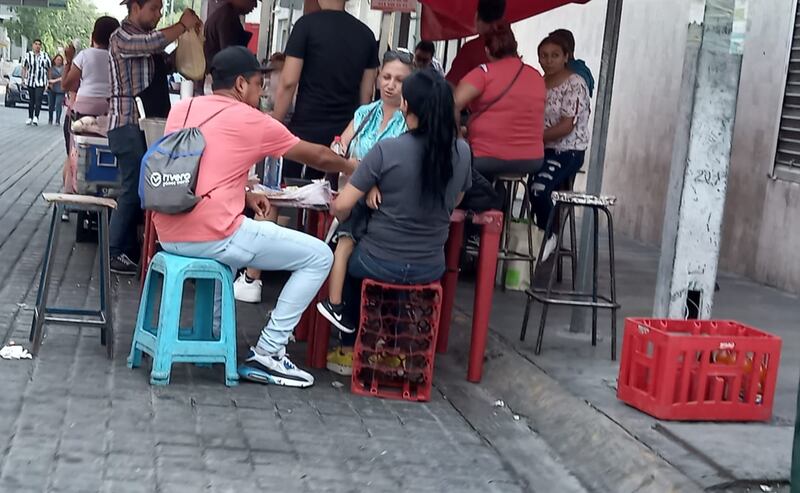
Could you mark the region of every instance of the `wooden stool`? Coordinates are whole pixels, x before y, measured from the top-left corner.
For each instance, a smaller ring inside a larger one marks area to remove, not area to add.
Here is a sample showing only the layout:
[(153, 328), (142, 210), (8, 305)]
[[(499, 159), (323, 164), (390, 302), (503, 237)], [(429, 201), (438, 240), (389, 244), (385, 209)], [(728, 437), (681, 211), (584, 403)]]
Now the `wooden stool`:
[[(51, 322), (61, 324), (98, 326), (101, 330), (101, 343), (106, 346), (108, 359), (113, 358), (113, 323), (111, 301), (109, 243), (109, 209), (116, 209), (116, 201), (106, 198), (93, 196), (53, 193), (43, 193), (42, 198), (54, 205), (42, 267), (35, 309), (29, 337), (33, 344), (31, 353), (36, 357), (42, 343), (44, 322)], [(49, 292), (50, 278), (58, 242), (60, 216), (67, 206), (72, 210), (95, 212), (99, 215), (98, 231), (99, 267), (100, 283), (99, 310), (91, 310), (63, 307), (47, 307)]]

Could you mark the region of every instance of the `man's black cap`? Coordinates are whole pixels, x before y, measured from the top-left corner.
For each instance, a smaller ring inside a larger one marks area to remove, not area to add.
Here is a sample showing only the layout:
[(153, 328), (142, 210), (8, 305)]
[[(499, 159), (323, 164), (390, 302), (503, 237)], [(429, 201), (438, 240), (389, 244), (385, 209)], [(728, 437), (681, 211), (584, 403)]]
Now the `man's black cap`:
[(246, 48), (242, 46), (232, 46), (222, 50), (213, 57), (209, 71), (213, 80), (221, 81), (225, 81), (234, 79), (240, 75), (244, 76), (251, 75), (257, 72), (266, 72), (268, 69), (260, 64), (254, 54)]

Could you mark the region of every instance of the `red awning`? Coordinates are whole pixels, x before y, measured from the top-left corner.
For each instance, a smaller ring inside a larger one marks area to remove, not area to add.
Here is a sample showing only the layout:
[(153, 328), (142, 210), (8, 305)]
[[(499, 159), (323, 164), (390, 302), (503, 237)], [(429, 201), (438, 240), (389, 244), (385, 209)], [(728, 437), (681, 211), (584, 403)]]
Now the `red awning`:
[[(477, 8), (478, 0), (420, 0), (423, 5), (422, 12), (422, 38), (430, 41), (462, 38), (475, 34), (475, 16)], [(510, 22), (514, 22), (525, 19), (569, 3), (585, 3), (590, 0), (506, 0), (507, 5), (505, 18)]]

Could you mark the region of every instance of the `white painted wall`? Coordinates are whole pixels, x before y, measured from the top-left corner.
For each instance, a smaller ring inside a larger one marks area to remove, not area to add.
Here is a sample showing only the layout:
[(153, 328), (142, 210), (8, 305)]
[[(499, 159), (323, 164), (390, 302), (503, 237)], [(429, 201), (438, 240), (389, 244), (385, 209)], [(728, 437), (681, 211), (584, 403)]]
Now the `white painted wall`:
[[(751, 2), (748, 35), (746, 41), (734, 134), (728, 196), (725, 213), (720, 267), (795, 293), (800, 291), (800, 184), (771, 179), (778, 123), (793, 19), (791, 15), (795, 0)], [(613, 212), (618, 231), (656, 247), (660, 241), (678, 101), (682, 96), (680, 87), (690, 0), (628, 0), (624, 5), (607, 151), (604, 193), (615, 195), (620, 199)], [(515, 28), (525, 60), (536, 65), (535, 47), (546, 33), (558, 27), (567, 27), (576, 34), (577, 56), (584, 59), (596, 75), (598, 71), (606, 1), (594, 0), (584, 6), (567, 6), (518, 24)]]

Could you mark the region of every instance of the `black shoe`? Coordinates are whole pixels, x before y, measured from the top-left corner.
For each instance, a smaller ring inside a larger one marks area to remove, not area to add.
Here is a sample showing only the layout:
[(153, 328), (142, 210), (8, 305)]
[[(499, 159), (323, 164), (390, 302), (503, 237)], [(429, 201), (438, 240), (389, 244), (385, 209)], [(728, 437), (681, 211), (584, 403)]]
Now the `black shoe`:
[(125, 254), (121, 254), (111, 258), (110, 263), (110, 271), (120, 275), (136, 275), (138, 271), (138, 265), (134, 262)]
[(345, 322), (343, 314), (343, 304), (334, 305), (327, 299), (316, 304), (316, 306), (318, 311), (339, 330), (346, 333), (351, 334), (355, 332), (355, 327), (350, 326), (349, 324)]

